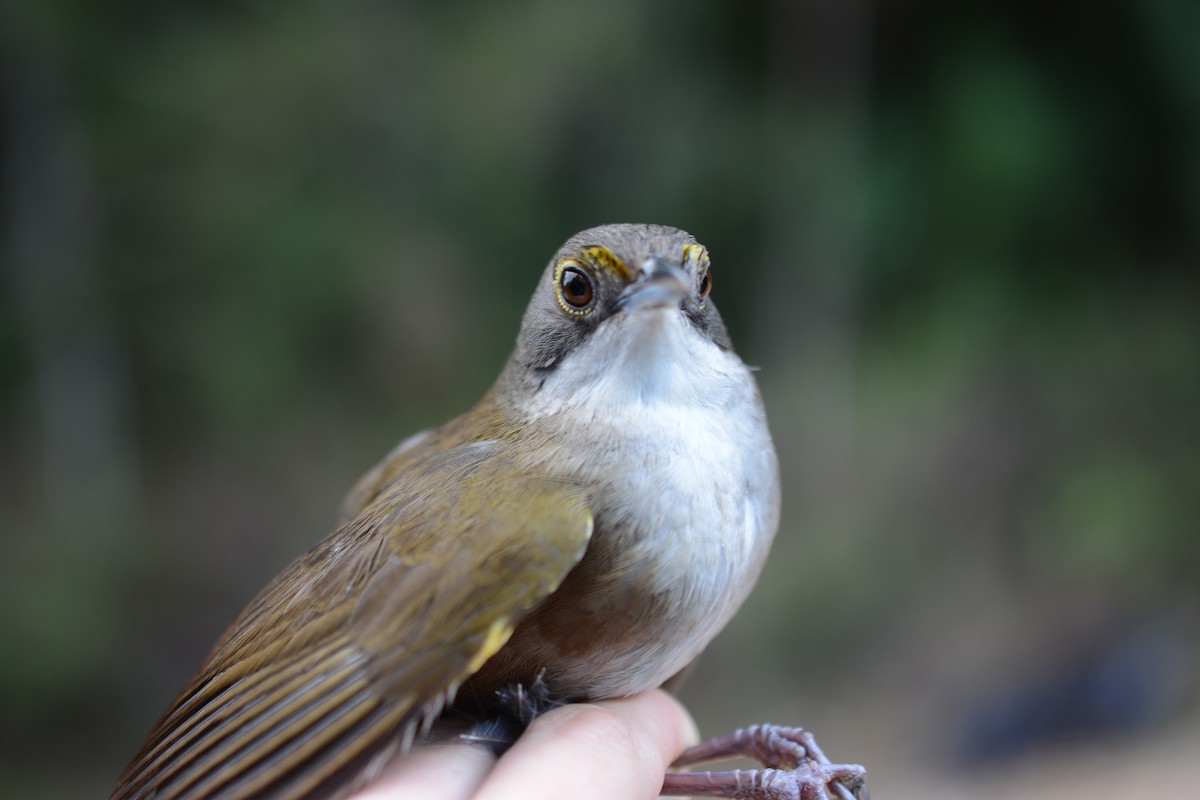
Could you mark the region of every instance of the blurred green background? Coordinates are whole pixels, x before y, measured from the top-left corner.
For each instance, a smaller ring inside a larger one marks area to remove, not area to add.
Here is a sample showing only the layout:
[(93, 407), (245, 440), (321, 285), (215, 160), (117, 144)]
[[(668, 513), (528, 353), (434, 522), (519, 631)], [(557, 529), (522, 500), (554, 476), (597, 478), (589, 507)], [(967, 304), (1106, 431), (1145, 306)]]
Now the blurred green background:
[(227, 622), (273, 573), (328, 532), (342, 493), (401, 437), (465, 409), (498, 374), (539, 271), (561, 241), (580, 228), (615, 221), (661, 222), (691, 230), (712, 252), (717, 299), (744, 360), (756, 365), (783, 466), (784, 516), (777, 547), (753, 599), (697, 669), (684, 695), (707, 734), (766, 718), (815, 728), (833, 757), (867, 764), (877, 797), (1117, 796), (1123, 781), (1196, 789), (1200, 728), (1196, 713), (1200, 548), (1200, 5), (1183, 0), (1108, 5), (898, 2), (512, 2), (87, 3), (56, 0), (0, 6), (2, 213), (0, 217), (0, 797), (104, 797), (145, 733)]

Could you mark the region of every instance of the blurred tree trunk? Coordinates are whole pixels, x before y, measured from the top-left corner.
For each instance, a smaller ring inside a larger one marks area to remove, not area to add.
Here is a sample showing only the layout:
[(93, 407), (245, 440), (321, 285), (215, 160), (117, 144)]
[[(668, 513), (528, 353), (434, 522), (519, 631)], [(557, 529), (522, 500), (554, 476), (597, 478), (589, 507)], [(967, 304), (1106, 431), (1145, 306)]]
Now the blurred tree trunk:
[(767, 386), (781, 386), (784, 398), (802, 398), (802, 408), (776, 409), (771, 421), (780, 452), (800, 461), (783, 467), (806, 509), (825, 506), (851, 489), (854, 426), (857, 305), (862, 281), (867, 193), (866, 148), (869, 26), (868, 5), (860, 0), (825, 0), (811, 4), (774, 0), (769, 15), (771, 51), (764, 125), (765, 152), (769, 154), (765, 169), (764, 279), (755, 334), (765, 343), (760, 350), (773, 356)]
[(40, 24), (35, 10), (10, 4), (0, 9), (0, 87), (3, 93), (3, 256), (20, 315), (16, 325), (29, 366), (29, 384), (17, 387), (17, 408), (30, 416), (29, 433), (22, 434), (18, 446), (32, 451), (5, 454), (37, 473), (22, 481), (40, 496), (16, 505), (33, 509), (49, 528), (30, 536), (31, 560), (46, 572), (12, 576), (18, 585), (29, 584), (29, 605), (36, 606), (41, 596), (86, 613), (53, 615), (58, 630), (34, 622), (26, 633), (37, 638), (101, 642), (111, 632), (94, 623), (107, 612), (103, 593), (112, 565), (120, 563), (135, 529), (140, 496), (127, 363), (122, 352), (109, 300), (111, 292), (93, 261), (100, 251), (88, 136), (74, 82), (87, 57), (71, 44), (64, 27)]

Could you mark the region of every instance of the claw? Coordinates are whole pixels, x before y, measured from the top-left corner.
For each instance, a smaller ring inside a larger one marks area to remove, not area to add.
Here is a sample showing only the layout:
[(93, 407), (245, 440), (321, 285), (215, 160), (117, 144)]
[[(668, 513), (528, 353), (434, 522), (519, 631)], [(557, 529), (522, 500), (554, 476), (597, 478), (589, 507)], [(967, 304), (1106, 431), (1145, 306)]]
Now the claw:
[(708, 741), (687, 750), (673, 763), (677, 767), (736, 756), (750, 757), (762, 763), (765, 769), (688, 773), (669, 773), (665, 776), (662, 794), (739, 798), (746, 800), (856, 800), (868, 800), (864, 768), (854, 764), (832, 764), (821, 749), (810, 732), (801, 728), (772, 725), (754, 725)]

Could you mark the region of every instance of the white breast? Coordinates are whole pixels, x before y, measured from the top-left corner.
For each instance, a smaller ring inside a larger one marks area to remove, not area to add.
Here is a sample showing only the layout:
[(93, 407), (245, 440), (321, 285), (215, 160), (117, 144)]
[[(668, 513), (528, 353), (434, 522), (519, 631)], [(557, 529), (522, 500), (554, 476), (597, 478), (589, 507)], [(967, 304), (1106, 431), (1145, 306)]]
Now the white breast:
[(611, 318), (548, 376), (544, 385), (522, 408), (530, 420), (554, 426), (562, 446), (555, 448), (558, 465), (597, 489), (601, 511), (596, 534), (620, 538), (615, 547), (630, 574), (648, 577), (674, 607), (671, 636), (655, 637), (635, 654), (613, 654), (612, 686), (602, 687), (603, 694), (623, 694), (657, 685), (691, 661), (738, 609), (756, 578), (778, 521), (778, 481), (775, 455), (753, 378), (738, 357), (702, 336), (676, 309), (657, 309)]

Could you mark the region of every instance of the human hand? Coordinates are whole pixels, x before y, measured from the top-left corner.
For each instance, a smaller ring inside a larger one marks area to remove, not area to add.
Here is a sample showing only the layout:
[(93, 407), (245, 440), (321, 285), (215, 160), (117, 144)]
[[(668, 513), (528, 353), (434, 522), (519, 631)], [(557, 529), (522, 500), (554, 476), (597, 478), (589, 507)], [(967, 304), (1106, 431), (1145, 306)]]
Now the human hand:
[(695, 725), (678, 701), (659, 689), (635, 697), (594, 703), (570, 704), (541, 715), (499, 760), (486, 748), (466, 743), (448, 743), (420, 747), (394, 762), (373, 782), (348, 800), (400, 800), (417, 796), (434, 800), (535, 800), (648, 800), (657, 797), (667, 765), (687, 746), (698, 741)]

